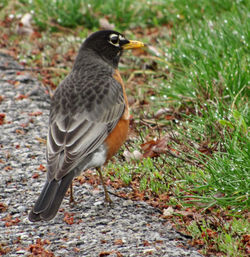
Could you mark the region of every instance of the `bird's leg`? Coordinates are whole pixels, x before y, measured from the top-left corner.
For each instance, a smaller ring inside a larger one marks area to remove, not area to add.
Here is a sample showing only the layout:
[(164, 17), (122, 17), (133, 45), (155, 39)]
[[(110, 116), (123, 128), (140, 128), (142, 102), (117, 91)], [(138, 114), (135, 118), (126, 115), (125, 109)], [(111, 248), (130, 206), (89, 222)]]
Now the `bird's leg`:
[(73, 193), (73, 182), (71, 182), (70, 187), (70, 201), (69, 199), (70, 204), (74, 204), (75, 203)]
[(106, 187), (103, 177), (101, 172), (101, 168), (99, 167), (98, 166), (97, 170), (99, 174), (103, 187), (105, 196), (105, 201), (111, 204), (112, 202), (111, 198), (110, 198), (107, 190)]

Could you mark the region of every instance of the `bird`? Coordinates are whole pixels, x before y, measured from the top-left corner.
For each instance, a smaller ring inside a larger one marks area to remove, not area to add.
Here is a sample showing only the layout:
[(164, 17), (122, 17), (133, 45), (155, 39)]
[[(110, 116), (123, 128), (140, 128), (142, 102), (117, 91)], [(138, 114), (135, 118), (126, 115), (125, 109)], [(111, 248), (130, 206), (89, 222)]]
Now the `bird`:
[(112, 202), (107, 191), (102, 174), (101, 169), (119, 149), (126, 140), (129, 128), (129, 110), (128, 101), (125, 90), (125, 86), (118, 70), (118, 64), (124, 50), (139, 48), (145, 47), (143, 42), (133, 40), (129, 40), (122, 34), (113, 30), (100, 30), (87, 37), (80, 47), (71, 71), (57, 87), (51, 99), (46, 151), (47, 167), (47, 176), (45, 184), (34, 206), (30, 212), (28, 217), (31, 222), (44, 221), (49, 221), (55, 217), (59, 209), (63, 199), (74, 178), (90, 168), (96, 168), (99, 174), (103, 187), (106, 202)]

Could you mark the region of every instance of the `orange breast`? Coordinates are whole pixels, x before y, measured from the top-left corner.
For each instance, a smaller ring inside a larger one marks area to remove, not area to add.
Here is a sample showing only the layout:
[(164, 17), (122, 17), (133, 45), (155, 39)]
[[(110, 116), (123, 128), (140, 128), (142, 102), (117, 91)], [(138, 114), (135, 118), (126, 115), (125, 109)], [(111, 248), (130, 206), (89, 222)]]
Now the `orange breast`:
[(127, 137), (128, 133), (129, 124), (129, 120), (121, 119), (117, 124), (116, 126), (109, 135), (106, 139), (105, 142), (107, 146), (107, 150), (108, 149), (106, 162), (118, 151), (121, 146), (125, 141)]
[(124, 98), (125, 105), (125, 109), (123, 115), (115, 127), (106, 139), (105, 142), (107, 145), (108, 150), (106, 162), (118, 151), (121, 146), (126, 140), (128, 134), (129, 126), (129, 113), (128, 102), (125, 90), (125, 87), (121, 77), (117, 69), (113, 75), (113, 76), (122, 86)]

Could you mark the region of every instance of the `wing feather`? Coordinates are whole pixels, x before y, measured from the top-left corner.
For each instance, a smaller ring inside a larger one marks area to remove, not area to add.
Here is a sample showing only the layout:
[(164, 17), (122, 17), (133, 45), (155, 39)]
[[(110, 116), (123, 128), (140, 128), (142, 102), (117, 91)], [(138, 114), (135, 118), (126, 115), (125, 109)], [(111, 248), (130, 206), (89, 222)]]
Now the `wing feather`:
[[(50, 118), (50, 124), (47, 143), (48, 180), (55, 178), (59, 179), (67, 174), (87, 157), (92, 152), (96, 150), (104, 141), (108, 134), (115, 126), (124, 112), (125, 107), (122, 87), (115, 79), (108, 77), (105, 83), (100, 81), (102, 84), (95, 86), (96, 90), (95, 102), (90, 109), (89, 95), (84, 94), (84, 83), (82, 86), (83, 90), (77, 94), (71, 91), (75, 88), (76, 78), (72, 79), (71, 75), (66, 78), (57, 89), (52, 100)], [(93, 90), (89, 90), (91, 95)], [(106, 94), (102, 94), (105, 89)], [(71, 99), (71, 94), (75, 97)]]

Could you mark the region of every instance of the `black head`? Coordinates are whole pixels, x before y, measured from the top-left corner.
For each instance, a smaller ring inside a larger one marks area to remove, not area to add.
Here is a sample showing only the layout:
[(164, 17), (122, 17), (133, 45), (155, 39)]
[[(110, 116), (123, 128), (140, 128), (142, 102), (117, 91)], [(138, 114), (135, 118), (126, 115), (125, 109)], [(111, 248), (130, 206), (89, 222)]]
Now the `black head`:
[(91, 50), (93, 51), (99, 56), (111, 65), (115, 67), (119, 66), (118, 65), (119, 60), (122, 54), (123, 50), (128, 49), (139, 48), (144, 46), (144, 44), (138, 41), (130, 41), (126, 39), (123, 35), (118, 32), (110, 30), (102, 30), (104, 31), (99, 31), (92, 34), (86, 39), (82, 46), (80, 51), (85, 50)]

